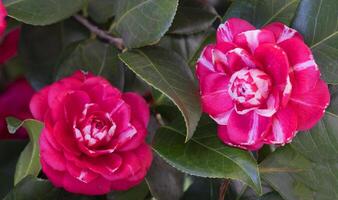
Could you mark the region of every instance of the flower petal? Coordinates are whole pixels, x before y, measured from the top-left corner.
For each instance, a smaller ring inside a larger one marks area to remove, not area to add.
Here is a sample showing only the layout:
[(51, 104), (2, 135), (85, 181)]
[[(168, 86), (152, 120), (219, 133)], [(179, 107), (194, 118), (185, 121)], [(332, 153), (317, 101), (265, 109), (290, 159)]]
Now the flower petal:
[(232, 19), (228, 19), (225, 23), (220, 25), (217, 30), (217, 43), (226, 42), (233, 42), (234, 37), (238, 34), (244, 32), (244, 31), (253, 30), (256, 28), (253, 26), (248, 22), (244, 20), (237, 18), (230, 18)]
[(238, 145), (242, 147), (246, 147), (248, 148), (252, 147), (256, 147), (256, 145), (260, 146), (264, 135), (268, 132), (271, 125), (271, 118), (264, 117), (260, 116), (254, 112), (250, 112), (244, 115), (238, 115), (235, 111), (231, 113), (229, 118), (228, 125), (224, 127), (225, 126), (220, 126), (218, 133), (218, 135), (225, 144), (230, 143), (234, 145)]
[(316, 63), (314, 60), (312, 53), (308, 46), (302, 41), (298, 39), (293, 38), (280, 43), (279, 46), (284, 50), (288, 57), (291, 69), (293, 70), (294, 75), (294, 79), (291, 80), (294, 89), (299, 92), (304, 93), (314, 88), (316, 85), (320, 77), (320, 72)]
[(204, 77), (211, 73), (215, 72), (216, 70), (214, 67), (213, 63), (213, 59), (212, 52), (215, 47), (215, 45), (207, 45), (203, 50), (200, 57), (197, 62), (196, 67), (196, 74), (197, 78), (201, 81)]
[(243, 32), (234, 37), (234, 43), (238, 45), (239, 47), (243, 48), (248, 51), (252, 53), (255, 52), (256, 48), (261, 45), (267, 43), (275, 44), (275, 38), (272, 32), (265, 30), (251, 30), (249, 31)]
[(131, 119), (134, 120), (138, 121), (142, 123), (144, 127), (147, 127), (149, 120), (150, 113), (149, 112), (149, 107), (145, 100), (139, 95), (135, 93), (131, 92), (126, 92), (128, 93), (124, 93), (122, 98), (130, 107), (132, 111), (131, 115)]
[(314, 88), (306, 93), (292, 93), (289, 103), (293, 108), (295, 110), (298, 117), (298, 127), (297, 129), (302, 131), (307, 130), (311, 128), (321, 119), (324, 114), (325, 110), (329, 104), (330, 96), (327, 84), (323, 80), (319, 80)]
[(229, 76), (223, 74), (219, 74), (215, 73), (207, 76), (204, 81), (200, 83), (202, 106), (203, 110), (207, 113), (213, 115), (217, 115), (221, 113), (223, 113), (227, 111), (233, 107), (233, 103), (231, 98), (228, 93)]
[(278, 44), (284, 41), (292, 38), (296, 38), (300, 40), (303, 40), (302, 36), (296, 30), (291, 28), (287, 26), (282, 23), (278, 22), (274, 22), (262, 28), (265, 30), (267, 30), (271, 31), (274, 35)]
[(265, 138), (264, 141), (269, 144), (285, 144), (291, 142), (295, 135), (297, 130), (297, 115), (295, 111), (290, 107), (287, 107), (280, 110), (275, 114), (273, 118), (271, 131), (269, 133)]
[(29, 106), (32, 114), (34, 118), (38, 120), (43, 121), (46, 113), (49, 107), (48, 104), (48, 94), (50, 87), (45, 87), (33, 96), (30, 102), (30, 104)]
[(2, 64), (6, 62), (8, 60), (12, 58), (17, 55), (18, 48), (21, 29), (20, 28), (16, 28), (12, 30), (5, 36), (5, 37), (0, 45), (0, 64)]

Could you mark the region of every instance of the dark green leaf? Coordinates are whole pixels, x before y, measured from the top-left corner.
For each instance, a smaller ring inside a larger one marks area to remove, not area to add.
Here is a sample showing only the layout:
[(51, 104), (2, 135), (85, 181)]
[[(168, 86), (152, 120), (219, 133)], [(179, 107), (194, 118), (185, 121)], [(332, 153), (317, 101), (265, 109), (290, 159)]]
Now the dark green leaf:
[(183, 114), (186, 124), (187, 129), (186, 140), (192, 137), (193, 134), (199, 120), (201, 113), (201, 109), (196, 85), (193, 78), (192, 74), (187, 65), (177, 54), (159, 47), (154, 47), (150, 48), (145, 48), (128, 51), (120, 54), (120, 59), (133, 71), (144, 80), (155, 88), (161, 91), (171, 99), (176, 104)]
[(24, 148), (26, 146), (27, 142), (22, 140), (1, 140), (0, 143), (0, 178), (0, 199), (2, 199), (10, 190), (14, 185), (14, 178), (15, 168), (17, 161), (18, 158), (21, 152)]
[(164, 200), (168, 200), (179, 199), (183, 193), (183, 188), (184, 174), (178, 171), (174, 168), (165, 162), (161, 157), (154, 153), (154, 158), (151, 167), (146, 176), (146, 181), (153, 197), (157, 199)]
[(47, 84), (52, 83), (55, 79), (55, 75), (57, 71), (57, 64), (62, 51), (70, 44), (88, 37), (88, 31), (75, 21), (73, 20), (67, 20), (60, 23), (48, 26), (40, 27), (36, 27), (25, 25), (22, 27), (20, 47), (19, 55), (22, 56), (23, 63), (22, 64), (27, 71), (27, 77), (35, 88), (39, 89)]
[(10, 193), (8, 193), (4, 200), (60, 200), (105, 200), (104, 196), (85, 196), (69, 193), (61, 189), (56, 188), (47, 180), (37, 178), (30, 176), (28, 176), (18, 183)]
[(278, 21), (288, 25), (292, 20), (300, 0), (237, 0), (232, 3), (225, 16), (225, 20), (231, 17), (238, 17), (246, 20), (250, 22), (257, 27), (261, 27), (271, 22)]
[(276, 192), (270, 192), (266, 194), (265, 194), (258, 199), (260, 200), (283, 200), (283, 198)]
[(149, 190), (147, 185), (145, 181), (143, 181), (143, 182), (136, 186), (126, 191), (116, 192), (112, 192), (108, 194), (107, 195), (107, 200), (144, 200), (147, 195), (149, 194)]
[(155, 43), (162, 37), (169, 28), (174, 18), (178, 4), (178, 0), (118, 0), (115, 2), (116, 6), (116, 16), (114, 24), (112, 30), (116, 31), (123, 39), (127, 47), (131, 48), (144, 46)]
[(17, 119), (18, 118), (11, 117), (7, 117), (6, 120), (7, 126), (9, 133), (13, 134), (21, 127), (23, 122), (22, 121)]
[(200, 45), (208, 33), (206, 32), (202, 32), (197, 34), (189, 35), (166, 35), (160, 40), (159, 45), (160, 46), (165, 48), (169, 50), (173, 50), (186, 60), (190, 60), (200, 46)]
[(123, 88), (124, 78), (124, 71), (119, 60), (117, 56), (118, 50), (113, 46), (109, 44), (101, 42), (94, 39), (90, 39), (85, 41), (75, 43), (71, 45), (66, 49), (62, 58), (59, 65), (59, 69), (57, 73), (56, 79), (71, 75), (74, 71), (78, 70), (82, 70), (91, 72), (97, 75), (104, 76), (113, 83), (113, 85), (121, 89)]
[(89, 0), (88, 12), (90, 17), (95, 21), (98, 23), (106, 23), (109, 19), (115, 15), (115, 7), (116, 1), (108, 0)]
[(328, 108), (327, 109), (328, 111), (337, 115), (338, 115), (338, 85), (329, 85), (329, 90), (331, 95), (330, 104)]
[(324, 79), (329, 83), (338, 84), (338, 23), (338, 0), (303, 0), (299, 6), (299, 9), (293, 24), (293, 27), (299, 31), (303, 35), (305, 40), (312, 50), (316, 60), (319, 66)]
[(204, 9), (200, 7), (193, 7), (183, 6), (178, 8), (175, 18), (172, 25), (169, 30), (169, 33), (176, 34), (192, 34), (204, 31), (208, 29), (213, 23), (216, 19), (218, 15), (214, 12), (209, 11)]
[(7, 10), (9, 16), (14, 18), (19, 21), (29, 24), (36, 25), (46, 25), (54, 23), (62, 20), (69, 17), (81, 9), (84, 3), (84, 0), (70, 0), (72, 1), (66, 0), (4, 0), (4, 3)]
[(189, 61), (189, 66), (194, 70), (195, 70), (195, 66), (197, 61), (205, 46), (212, 43), (215, 43), (216, 39), (216, 33), (217, 32), (213, 31), (209, 33), (208, 33), (199, 44), (196, 49)]
[(29, 136), (30, 140), (30, 141), (22, 152), (17, 163), (16, 168), (14, 180), (14, 184), (16, 184), (22, 180), (25, 176), (32, 175), (37, 176), (39, 173), (41, 169), (40, 161), (39, 156), (39, 150), (38, 141), (43, 125), (41, 122), (35, 120), (29, 119), (25, 120), (21, 122), (18, 120), (13, 120), (13, 118), (8, 118), (10, 119), (6, 121), (10, 123), (15, 122), (12, 124), (8, 124), (9, 130), (10, 131), (16, 130), (20, 128), (21, 126), (25, 128)]
[(192, 183), (188, 188), (181, 200), (219, 200), (219, 188), (221, 184), (221, 179), (202, 178), (198, 177), (189, 176), (186, 178), (192, 182)]
[(327, 112), (324, 118), (311, 130), (303, 133), (299, 133), (296, 139), (291, 144), (277, 150), (261, 163), (260, 170), (263, 178), (286, 200), (307, 200), (311, 199), (326, 200), (336, 199), (338, 196), (338, 138), (338, 116)]
[(215, 178), (228, 178), (241, 180), (252, 187), (257, 193), (261, 193), (261, 184), (258, 170), (256, 162), (249, 152), (227, 146), (222, 143), (217, 136), (216, 124), (210, 119), (203, 116), (193, 137), (186, 143), (184, 141), (185, 136), (183, 130), (179, 124), (179, 121), (172, 124), (176, 127), (165, 126), (159, 129), (155, 135), (153, 146), (154, 150), (166, 160), (169, 164), (186, 173), (197, 176)]

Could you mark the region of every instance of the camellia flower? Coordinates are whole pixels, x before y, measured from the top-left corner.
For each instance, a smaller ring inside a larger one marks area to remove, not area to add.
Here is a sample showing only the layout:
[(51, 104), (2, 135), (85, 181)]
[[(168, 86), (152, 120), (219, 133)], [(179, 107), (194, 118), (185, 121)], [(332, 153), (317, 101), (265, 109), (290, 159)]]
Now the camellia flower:
[(327, 85), (320, 77), (320, 72), (309, 47), (305, 44), (301, 35), (295, 30), (281, 23), (272, 23), (258, 30), (246, 21), (239, 19), (233, 18), (220, 25), (217, 31), (217, 43), (206, 46), (197, 64), (196, 74), (199, 80), (201, 97), (203, 110), (211, 116), (218, 124), (218, 136), (226, 144), (244, 149), (253, 150), (259, 149), (264, 144), (284, 144), (290, 142), (295, 136), (298, 131), (307, 130), (314, 126), (323, 115), (330, 99)]
[(39, 120), (43, 120), (45, 125), (39, 140), (42, 169), (50, 181), (57, 187), (61, 187), (70, 192), (91, 195), (98, 195), (107, 193), (112, 190), (126, 190), (140, 183), (144, 178), (152, 160), (152, 153), (145, 140), (149, 118), (149, 109), (144, 99), (137, 94), (128, 92), (123, 94), (106, 80), (100, 77), (78, 71), (71, 76), (58, 81), (44, 88), (33, 97), (30, 104), (30, 108), (34, 117)]
[(0, 93), (0, 139), (24, 139), (28, 137), (24, 129), (20, 128), (14, 135), (9, 133), (7, 129), (7, 125), (5, 119), (6, 117), (11, 116), (15, 117), (21, 120), (27, 119), (32, 117), (31, 113), (29, 109), (29, 103), (35, 91), (27, 81), (26, 79), (21, 78), (8, 85), (2, 93)]

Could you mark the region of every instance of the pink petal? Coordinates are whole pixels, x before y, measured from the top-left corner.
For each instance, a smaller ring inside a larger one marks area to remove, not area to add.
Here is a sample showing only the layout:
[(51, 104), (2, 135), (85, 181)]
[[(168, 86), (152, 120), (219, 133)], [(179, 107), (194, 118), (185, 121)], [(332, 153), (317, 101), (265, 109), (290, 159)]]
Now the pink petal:
[(278, 44), (284, 41), (292, 38), (296, 38), (300, 40), (303, 40), (302, 36), (295, 30), (279, 22), (274, 22), (262, 28), (265, 30), (268, 30), (272, 32), (274, 35)]
[(144, 127), (147, 127), (148, 125), (150, 112), (149, 114), (149, 107), (146, 101), (139, 95), (135, 93), (131, 92), (126, 92), (128, 93), (124, 93), (122, 98), (130, 107), (132, 111), (131, 116), (132, 114), (131, 119), (134, 120), (138, 121), (142, 123)]
[(290, 107), (286, 107), (286, 108), (280, 110), (274, 115), (271, 130), (267, 136), (264, 140), (267, 144), (285, 144), (291, 142), (295, 135), (297, 130), (297, 115), (295, 111)]
[[(132, 124), (136, 130), (137, 131), (136, 134), (124, 141), (123, 142), (123, 143), (118, 146), (117, 150), (120, 151), (129, 151), (138, 147), (143, 143), (145, 139), (147, 134), (147, 130), (142, 124), (137, 121), (134, 121)], [(123, 141), (119, 141), (117, 142), (121, 142)]]
[(48, 104), (48, 95), (50, 87), (48, 86), (47, 86), (34, 95), (31, 100), (29, 106), (32, 114), (34, 118), (38, 120), (43, 121), (46, 113), (49, 107)]
[(6, 20), (7, 12), (4, 5), (3, 4), (1, 0), (0, 5), (0, 37), (4, 32), (5, 30), (7, 25)]
[(281, 48), (276, 45), (270, 44), (263, 44), (258, 47), (255, 52), (254, 55), (255, 58), (258, 59), (261, 64), (264, 71), (271, 76), (271, 80), (273, 81), (273, 85), (279, 85), (282, 89), (283, 90), (286, 84), (288, 73), (289, 75), (289, 64), (287, 55), (284, 52)]
[(81, 166), (82, 167), (79, 167), (75, 165), (71, 162), (67, 162), (67, 171), (69, 174), (71, 176), (79, 181), (83, 182), (84, 183), (89, 183), (93, 181), (94, 180), (100, 176), (97, 173), (93, 172), (90, 170), (86, 169)]
[(75, 138), (72, 128), (67, 124), (65, 122), (59, 121), (55, 124), (53, 131), (53, 135), (56, 140), (58, 144), (60, 144), (65, 151), (70, 154), (80, 155), (81, 153), (76, 141)]
[(145, 142), (144, 143), (140, 145), (136, 150), (135, 148), (135, 153), (139, 158), (141, 162), (141, 164), (147, 171), (151, 165), (153, 157), (151, 149)]
[(118, 110), (112, 114), (112, 120), (116, 123), (117, 127), (116, 131), (114, 132), (118, 133), (122, 132), (127, 129), (129, 128), (129, 126), (131, 118), (132, 113), (131, 110), (130, 106), (124, 102), (123, 104), (118, 107)]
[(227, 111), (233, 107), (233, 103), (231, 98), (228, 93), (229, 76), (223, 74), (219, 74), (215, 73), (211, 74), (205, 78), (204, 82), (200, 82), (201, 95), (202, 105), (203, 111), (209, 114), (213, 115), (217, 115), (221, 113), (223, 113)]
[(261, 45), (264, 44), (269, 43), (274, 44), (275, 42), (275, 38), (272, 32), (265, 30), (252, 30), (244, 32), (243, 32), (234, 37), (234, 43), (235, 43), (240, 47), (245, 49), (250, 52), (255, 52), (256, 48)]
[(253, 26), (248, 22), (244, 20), (237, 18), (230, 18), (232, 19), (228, 19), (225, 23), (220, 25), (217, 30), (217, 43), (226, 42), (233, 42), (233, 40), (236, 35), (249, 30), (253, 30), (256, 28)]
[(42, 133), (39, 139), (40, 151), (40, 155), (43, 160), (52, 168), (55, 170), (60, 171), (65, 171), (66, 167), (66, 161), (62, 153), (55, 149), (54, 148), (52, 145), (50, 145), (48, 140), (45, 135), (46, 135), (46, 129), (43, 129)]
[(21, 29), (20, 28), (16, 28), (12, 30), (5, 36), (5, 37), (0, 45), (0, 64), (2, 64), (6, 62), (8, 60), (12, 58), (17, 55), (18, 47), (19, 40), (20, 36)]
[(219, 126), (218, 135), (223, 142), (227, 144), (229, 143), (233, 145), (236, 145), (249, 148), (252, 147), (260, 146), (262, 139), (269, 129), (271, 125), (271, 118), (263, 117), (253, 112), (250, 112), (244, 115), (238, 115), (235, 111), (229, 116), (228, 126)]
[(276, 113), (280, 105), (279, 90), (276, 88), (274, 88), (270, 94), (266, 102), (266, 106), (255, 110), (255, 114), (256, 113), (261, 116), (270, 117)]
[(203, 50), (200, 57), (197, 62), (196, 67), (196, 75), (199, 80), (202, 81), (203, 78), (209, 74), (215, 72), (216, 70), (214, 66), (212, 61), (213, 59), (212, 52), (215, 47), (215, 45), (207, 45)]
[(83, 113), (82, 113), (86, 105), (87, 104), (91, 102), (90, 98), (86, 92), (80, 91), (75, 91), (70, 94), (65, 96), (64, 101), (63, 99), (64, 109), (57, 111), (58, 112), (54, 115), (58, 115), (62, 114), (63, 111), (70, 123), (72, 123), (83, 116)]
[(292, 93), (289, 103), (295, 111), (298, 117), (298, 127), (297, 129), (302, 131), (307, 130), (311, 128), (321, 119), (324, 114), (326, 108), (329, 104), (330, 100), (330, 96), (327, 85), (324, 81), (320, 80), (317, 83), (316, 87), (306, 93)]
[(63, 184), (63, 188), (67, 191), (73, 193), (83, 194), (88, 195), (102, 195), (107, 193), (111, 191), (110, 186), (110, 182), (106, 179), (102, 177), (99, 177), (88, 183), (84, 183), (75, 178), (68, 174), (64, 174)]
[(91, 77), (85, 80), (82, 86), (81, 85), (81, 89), (89, 94), (93, 102), (94, 102), (98, 103), (107, 98), (113, 98), (111, 97), (120, 98), (122, 94), (121, 93), (118, 89), (113, 87), (107, 80), (101, 77), (95, 76), (96, 77)]
[(50, 166), (46, 163), (42, 157), (40, 157), (40, 161), (42, 169), (42, 170), (46, 176), (47, 176), (49, 181), (56, 187), (63, 187), (63, 182), (64, 172), (59, 171), (55, 170)]
[(288, 57), (291, 68), (294, 73), (294, 80), (291, 80), (294, 89), (300, 92), (304, 93), (314, 88), (316, 84), (320, 77), (320, 72), (317, 65), (314, 60), (312, 53), (308, 46), (302, 41), (298, 39), (293, 38), (280, 43), (279, 46), (284, 50)]

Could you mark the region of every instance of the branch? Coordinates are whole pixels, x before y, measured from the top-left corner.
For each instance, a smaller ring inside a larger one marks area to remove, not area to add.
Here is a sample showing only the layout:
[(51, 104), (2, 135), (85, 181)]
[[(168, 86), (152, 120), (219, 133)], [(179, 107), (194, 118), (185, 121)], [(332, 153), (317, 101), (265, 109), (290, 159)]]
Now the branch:
[(116, 46), (118, 49), (123, 50), (124, 48), (124, 43), (122, 39), (123, 38), (120, 38), (114, 37), (107, 32), (103, 30), (100, 29), (89, 21), (84, 17), (80, 15), (76, 14), (78, 15), (74, 15), (74, 18), (80, 23), (93, 33), (102, 39), (103, 39)]

